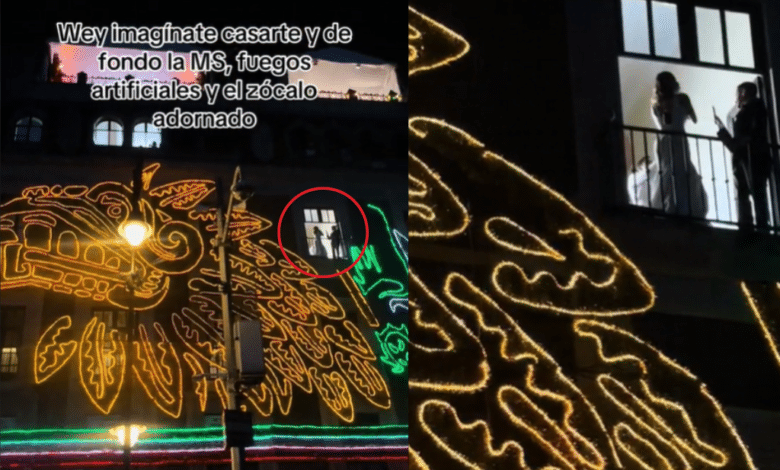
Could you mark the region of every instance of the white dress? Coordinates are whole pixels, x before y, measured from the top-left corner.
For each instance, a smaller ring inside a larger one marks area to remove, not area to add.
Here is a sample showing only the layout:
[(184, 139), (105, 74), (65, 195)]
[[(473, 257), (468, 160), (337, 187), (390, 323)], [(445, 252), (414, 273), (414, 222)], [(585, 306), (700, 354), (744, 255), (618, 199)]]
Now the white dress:
[(667, 213), (702, 218), (706, 217), (708, 210), (707, 196), (703, 186), (701, 177), (692, 162), (687, 138), (684, 134), (685, 130), (685, 122), (689, 116), (681, 101), (680, 95), (676, 95), (670, 113), (666, 116), (659, 110), (651, 110), (658, 129), (672, 133), (658, 133), (655, 145), (656, 158), (648, 165), (640, 167), (629, 178), (629, 191), (635, 204), (662, 210)]

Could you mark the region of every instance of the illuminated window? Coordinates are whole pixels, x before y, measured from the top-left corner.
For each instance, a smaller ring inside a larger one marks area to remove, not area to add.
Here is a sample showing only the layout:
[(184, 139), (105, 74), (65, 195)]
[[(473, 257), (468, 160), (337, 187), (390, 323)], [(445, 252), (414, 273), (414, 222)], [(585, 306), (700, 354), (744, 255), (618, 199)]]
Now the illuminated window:
[(42, 120), (32, 117), (26, 117), (18, 120), (16, 123), (14, 138), (14, 142), (23, 142), (36, 143), (41, 141), (42, 125)]
[(25, 311), (24, 307), (12, 306), (2, 306), (0, 309), (0, 374), (17, 374), (19, 370), (19, 354), (22, 344), (22, 332)]
[(748, 13), (719, 10), (710, 8), (695, 7), (697, 34), (699, 49), (699, 60), (703, 62), (727, 65), (736, 67), (755, 68), (750, 17)]
[(139, 148), (159, 148), (161, 144), (161, 130), (150, 123), (139, 123), (134, 126), (132, 137), (132, 147)]
[(652, 55), (660, 57), (681, 58), (680, 37), (678, 20), (677, 5), (673, 3), (657, 1), (637, 0), (622, 0), (622, 11), (624, 42), (625, 52)]
[(347, 253), (344, 244), (344, 235), (334, 210), (318, 208), (316, 209), (309, 208), (304, 210), (305, 229), (307, 240), (309, 256), (320, 257), (331, 259), (343, 259), (347, 257)]
[(104, 146), (121, 146), (123, 143), (123, 126), (117, 121), (104, 119), (97, 122), (95, 126), (93, 140), (95, 145)]

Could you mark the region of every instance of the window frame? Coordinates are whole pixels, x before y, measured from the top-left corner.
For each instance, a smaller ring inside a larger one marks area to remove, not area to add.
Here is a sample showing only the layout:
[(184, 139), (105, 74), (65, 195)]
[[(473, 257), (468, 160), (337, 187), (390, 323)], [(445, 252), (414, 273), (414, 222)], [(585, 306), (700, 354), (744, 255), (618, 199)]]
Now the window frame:
[[(96, 147), (105, 148), (121, 148), (126, 145), (125, 132), (126, 131), (125, 126), (121, 119), (111, 116), (104, 116), (99, 118), (93, 123), (92, 134), (92, 145)], [(97, 132), (106, 132), (108, 144), (100, 144), (96, 142)], [(112, 132), (119, 135), (119, 144), (110, 144)], [(119, 130), (111, 130), (111, 123), (115, 123), (119, 125)], [(103, 123), (108, 123), (108, 128), (104, 130), (97, 127)]]
[[(344, 225), (338, 216), (338, 212), (335, 207), (313, 206), (303, 208), (304, 223), (303, 221), (304, 236), (307, 256), (311, 258), (333, 260), (344, 260), (348, 259), (349, 255), (345, 242), (344, 231)], [(330, 246), (330, 253), (333, 254), (330, 244), (329, 234), (323, 233), (323, 242), (327, 241), (326, 252), (324, 256), (310, 254), (312, 244), (317, 240), (308, 236), (308, 226), (317, 224), (317, 226), (326, 224), (330, 226), (336, 225), (340, 232), (340, 252), (341, 256), (328, 256), (328, 246)], [(311, 221), (308, 212), (312, 210), (317, 211), (317, 221)], [(328, 220), (322, 217), (324, 211), (328, 211)]]
[[(767, 26), (762, 22), (763, 18), (762, 5), (748, 3), (741, 1), (731, 3), (715, 0), (697, 0), (693, 2), (678, 0), (654, 0), (677, 5), (677, 14), (678, 32), (681, 58), (676, 58), (657, 55), (655, 51), (655, 40), (653, 30), (652, 0), (644, 0), (647, 4), (649, 43), (650, 54), (626, 51), (626, 42), (623, 12), (623, 0), (615, 0), (618, 22), (618, 32), (620, 40), (619, 55), (622, 56), (684, 64), (733, 71), (755, 73), (767, 77), (767, 46), (764, 41), (763, 34)], [(724, 64), (705, 62), (701, 61), (699, 55), (698, 33), (695, 14), (695, 7), (715, 9), (719, 10), (721, 21), (721, 37), (724, 49)], [(725, 11), (748, 14), (750, 21), (754, 68), (729, 65), (727, 32), (725, 20)]]
[[(132, 127), (130, 143), (130, 147), (137, 149), (156, 150), (162, 147), (162, 129), (153, 125), (151, 119), (140, 119)], [(133, 145), (133, 141), (137, 135), (142, 135), (145, 141), (147, 141), (150, 135), (156, 136), (159, 135), (159, 143), (157, 147), (141, 146), (137, 146)], [(136, 131), (137, 126), (144, 126), (143, 131)], [(157, 132), (150, 132), (148, 127), (153, 127)]]
[[(33, 114), (27, 114), (16, 119), (14, 124), (12, 142), (19, 145), (40, 145), (43, 140), (43, 120), (39, 117)], [(34, 128), (40, 128), (40, 135), (39, 140), (35, 141), (30, 140), (30, 131)], [(22, 140), (17, 140), (17, 131), (21, 128), (26, 129), (25, 138)], [(20, 124), (20, 121), (28, 120), (28, 124)], [(33, 121), (37, 121), (41, 125), (34, 125)]]

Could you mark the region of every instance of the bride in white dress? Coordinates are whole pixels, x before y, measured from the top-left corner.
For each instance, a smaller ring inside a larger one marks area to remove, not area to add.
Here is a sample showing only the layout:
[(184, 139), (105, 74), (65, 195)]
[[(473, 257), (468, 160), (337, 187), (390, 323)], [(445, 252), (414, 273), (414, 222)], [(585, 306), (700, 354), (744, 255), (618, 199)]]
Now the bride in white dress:
[(652, 103), (652, 113), (656, 126), (664, 133), (659, 133), (655, 146), (656, 159), (637, 168), (630, 178), (634, 191), (630, 188), (629, 193), (636, 194), (635, 204), (663, 210), (667, 213), (704, 218), (708, 211), (707, 195), (704, 190), (701, 177), (692, 163), (687, 136), (685, 136), (685, 123), (689, 118), (696, 124), (697, 119), (688, 96), (679, 92), (680, 87), (672, 73), (662, 72), (657, 76), (655, 94)]

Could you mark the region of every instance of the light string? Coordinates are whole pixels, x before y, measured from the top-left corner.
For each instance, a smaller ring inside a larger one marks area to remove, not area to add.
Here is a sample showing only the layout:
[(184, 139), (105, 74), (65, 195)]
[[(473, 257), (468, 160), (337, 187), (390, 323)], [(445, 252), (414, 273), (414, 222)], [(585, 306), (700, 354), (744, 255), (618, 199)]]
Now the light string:
[[(431, 379), (445, 363), (427, 358), (419, 363), (437, 365), (410, 371), (410, 391), (416, 424), (422, 432), (413, 434), (410, 444), (410, 462), (413, 469), (471, 468), (527, 468), (524, 451), (547, 456), (543, 469), (682, 468), (754, 468), (746, 448), (720, 406), (692, 374), (631, 334), (600, 321), (575, 319), (582, 316), (605, 318), (644, 312), (653, 307), (656, 295), (641, 273), (589, 219), (561, 196), (463, 131), (438, 119), (410, 118), (410, 139), (421, 139), (430, 147), (436, 147), (444, 158), (473, 159), (468, 170), (477, 173), (481, 164), (490, 170), (484, 181), (511, 179), (515, 193), (526, 196), (522, 207), (537, 205), (544, 213), (547, 226), (522, 224), (501, 215), (486, 218), (482, 235), (500, 249), (515, 254), (495, 264), (489, 279), (498, 300), (515, 306), (510, 317), (487, 295), (459, 273), (447, 274), (443, 290), (445, 303), (410, 271), (410, 303), (412, 319), (410, 350), (415, 364), (420, 353), (452, 353), (465, 361), (440, 383)], [(410, 237), (449, 239), (465, 231), (472, 219), (464, 210), (459, 218), (460, 199), (432, 169), (410, 151)], [(589, 341), (599, 362), (596, 380), (586, 389), (565, 376), (550, 355), (518, 327), (529, 309), (567, 315), (577, 339), (576, 349)], [(467, 396), (487, 398), (489, 410), (498, 409), (501, 415), (491, 413), (488, 421), (480, 419), (461, 420), (460, 415), (475, 416), (475, 410), (467, 408)], [(696, 397), (693, 403), (677, 401), (683, 392), (669, 392), (654, 381), (659, 374), (672, 376)], [(424, 50), (415, 44), (428, 39), (410, 14), (410, 66), (421, 60)], [(466, 372), (479, 377), (470, 362), (475, 356), (485, 358), (480, 387), (465, 387), (453, 380)], [(496, 367), (505, 372), (511, 364), (526, 383), (509, 380), (505, 384), (489, 374)], [(511, 433), (513, 440), (498, 441), (494, 431), (505, 431), (507, 420), (523, 433)], [(548, 271), (533, 268), (541, 258), (553, 268)], [(455, 336), (462, 326), (468, 335)], [(538, 258), (526, 264), (522, 256)], [(437, 198), (430, 198), (435, 185)]]
[[(84, 327), (73, 328), (73, 318), (64, 315), (48, 325), (35, 348), (35, 383), (44, 384), (76, 355), (81, 387), (94, 407), (103, 414), (111, 414), (122, 389), (128, 387), (123, 365), (129, 354), (135, 354), (132, 374), (155, 407), (171, 418), (179, 418), (184, 408), (184, 366), (195, 377), (213, 368), (224, 370), (216, 248), (206, 249), (203, 241), (216, 231), (216, 211), (198, 212), (194, 208), (216, 189), (214, 181), (193, 179), (153, 185), (153, 176), (162, 166), (156, 162), (143, 169), (142, 181), (145, 191), (139, 202), (144, 219), (152, 228), (152, 235), (135, 255), (118, 238), (117, 227), (131, 215), (132, 188), (116, 182), (104, 182), (91, 186), (36, 186), (22, 190), (22, 196), (2, 204), (2, 290), (32, 286), (128, 308), (124, 274), (130, 270), (132, 256), (141, 281), (135, 291), (135, 307), (139, 312), (156, 306), (166, 297), (173, 276), (187, 274), (191, 305), (171, 314), (171, 324), (154, 323), (158, 340), (153, 343), (143, 325), (138, 326), (138, 340), (127, 348), (118, 338), (118, 331), (94, 319)], [(375, 355), (362, 331), (346, 317), (345, 309), (333, 293), (291, 267), (274, 241), (253, 238), (273, 225), (271, 221), (245, 210), (233, 215), (227, 229), (238, 247), (228, 257), (233, 274), (234, 313), (241, 318), (261, 321), (267, 374), (263, 382), (245, 392), (246, 407), (268, 418), (275, 412), (286, 416), (293, 407), (294, 388), (318, 397), (344, 423), (354, 422), (356, 400), (361, 399), (379, 410), (391, 408), (390, 392)], [(227, 394), (224, 381), (192, 378), (199, 407), (204, 412), (210, 398), (226, 403)], [(341, 279), (353, 302), (371, 327), (380, 326), (360, 289), (351, 279)], [(379, 293), (394, 311), (401, 311), (407, 298), (405, 282), (394, 280), (393, 289)], [(370, 205), (382, 218), (390, 243), (403, 266), (407, 263), (395, 245), (404, 239), (393, 232), (378, 206)], [(287, 252), (297, 265), (313, 273), (317, 271), (293, 252)]]

